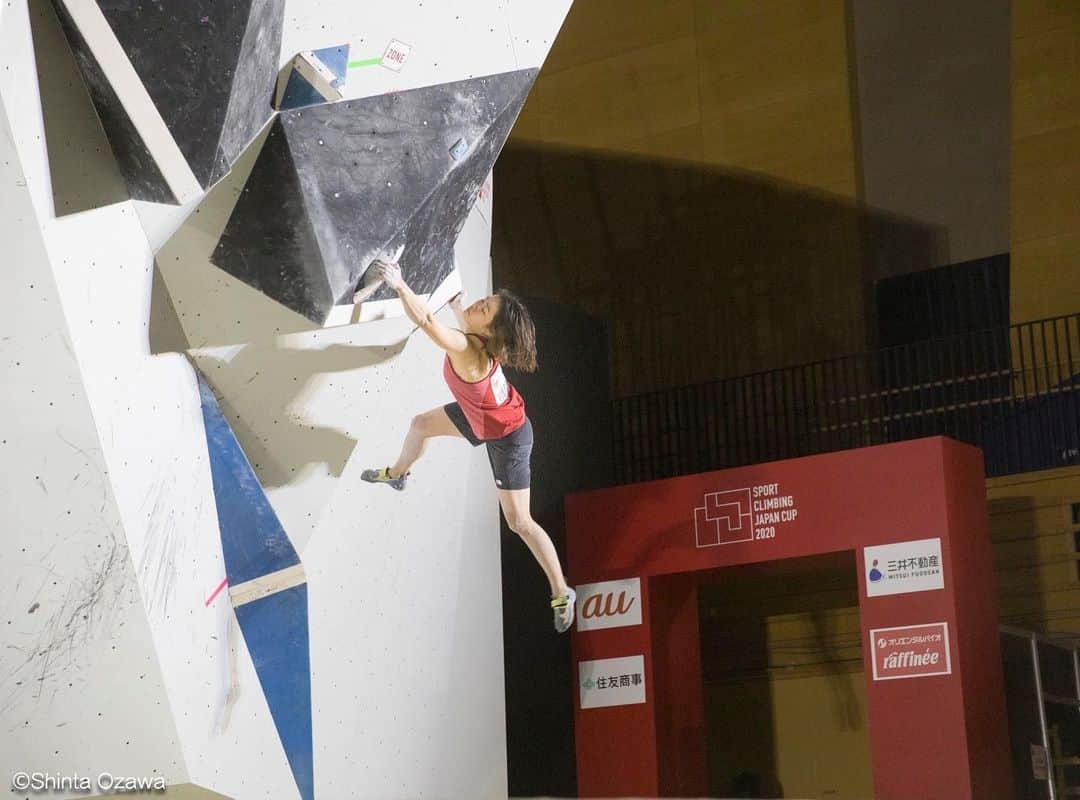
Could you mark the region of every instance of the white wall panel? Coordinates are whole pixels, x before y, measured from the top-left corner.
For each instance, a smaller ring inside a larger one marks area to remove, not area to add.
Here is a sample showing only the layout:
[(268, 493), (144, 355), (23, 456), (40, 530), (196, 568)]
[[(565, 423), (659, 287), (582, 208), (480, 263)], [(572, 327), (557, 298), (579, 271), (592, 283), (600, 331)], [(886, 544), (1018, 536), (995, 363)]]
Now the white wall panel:
[[(0, 95), (13, 135), (0, 135), (0, 194), (8, 251), (0, 363), (6, 374), (0, 457), (5, 505), (4, 574), (16, 587), (1, 599), (0, 766), (9, 772), (37, 759), (49, 770), (106, 769), (192, 781), (236, 797), (290, 797), (296, 792), (255, 672), (224, 594), (206, 603), (224, 573), (199, 403), (192, 368), (181, 354), (150, 355), (149, 329), (155, 245), (168, 241), (158, 259), (183, 326), (309, 575), (316, 796), (500, 797), (506, 790), (497, 501), (485, 452), (450, 439), (433, 444), (404, 495), (360, 482), (359, 471), (392, 460), (413, 414), (448, 401), (437, 350), (400, 320), (297, 333), (296, 317), (211, 266), (207, 260), (246, 174), (244, 164), (193, 211), (124, 202), (57, 218), (53, 205), (53, 177), (77, 196), (91, 196), (95, 177), (109, 172), (108, 150), (86, 149), (98, 170), (77, 171), (80, 158), (60, 158), (81, 142), (46, 139), (27, 2), (15, 0), (0, 7)], [(390, 37), (413, 38), (414, 50), (401, 74), (373, 67), (354, 85), (367, 94), (539, 64), (569, 5), (480, 1), (424, 4), (426, 17), (407, 4), (289, 2), (284, 54), (360, 37), (380, 52)], [(490, 290), (490, 212), (473, 211), (456, 249), (463, 282), (474, 298)], [(47, 699), (23, 687), (36, 676), (10, 657), (29, 644), (55, 655), (39, 684)], [(48, 80), (48, 103), (86, 102), (76, 81)], [(89, 592), (86, 624), (80, 627), (81, 592)], [(61, 65), (64, 60), (45, 52), (36, 61)], [(46, 50), (62, 40), (38, 35)]]
[(350, 63), (381, 58), (392, 39), (410, 45), (409, 55), (399, 72), (377, 65), (350, 68), (343, 96), (350, 99), (542, 65), (569, 8), (572, 0), (442, 0), (435, 2), (388, 2), (366, 5), (362, 13), (351, 0), (328, 0), (316, 4), (306, 0), (291, 0), (287, 3), (282, 45), (282, 64), (303, 50), (350, 44)]
[[(107, 770), (117, 774), (183, 780), (185, 772), (176, 731), (140, 595), (134, 562), (126, 542), (103, 451), (59, 299), (24, 172), (14, 146), (5, 99), (0, 105), (0, 222), (5, 243), (0, 291), (0, 474), (0, 555), (5, 589), (0, 595), (0, 771), (6, 782), (18, 771), (94, 775)], [(2, 22), (7, 25), (21, 10), (8, 7)]]

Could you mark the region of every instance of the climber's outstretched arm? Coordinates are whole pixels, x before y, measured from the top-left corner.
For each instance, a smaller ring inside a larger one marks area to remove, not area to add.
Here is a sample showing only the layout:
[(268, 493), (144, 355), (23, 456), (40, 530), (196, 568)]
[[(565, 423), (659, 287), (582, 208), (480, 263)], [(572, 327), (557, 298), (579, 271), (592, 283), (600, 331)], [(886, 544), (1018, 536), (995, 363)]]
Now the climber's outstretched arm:
[(376, 271), (377, 276), (398, 293), (407, 316), (442, 349), (450, 353), (463, 353), (469, 349), (468, 339), (462, 331), (446, 326), (437, 319), (424, 300), (413, 292), (404, 281), (398, 265), (376, 261), (372, 268)]

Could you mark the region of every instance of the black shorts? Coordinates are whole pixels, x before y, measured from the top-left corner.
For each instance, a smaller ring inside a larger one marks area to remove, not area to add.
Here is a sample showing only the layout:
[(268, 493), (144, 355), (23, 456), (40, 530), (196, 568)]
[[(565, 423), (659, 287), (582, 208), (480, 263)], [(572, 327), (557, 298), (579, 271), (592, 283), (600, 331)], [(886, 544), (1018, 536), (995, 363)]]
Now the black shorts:
[(496, 485), (500, 489), (513, 490), (530, 488), (531, 482), (530, 458), (533, 445), (533, 432), (531, 421), (526, 417), (524, 424), (516, 430), (499, 439), (481, 440), (474, 433), (458, 403), (454, 402), (443, 407), (449, 418), (464, 438), (475, 447), (485, 443)]

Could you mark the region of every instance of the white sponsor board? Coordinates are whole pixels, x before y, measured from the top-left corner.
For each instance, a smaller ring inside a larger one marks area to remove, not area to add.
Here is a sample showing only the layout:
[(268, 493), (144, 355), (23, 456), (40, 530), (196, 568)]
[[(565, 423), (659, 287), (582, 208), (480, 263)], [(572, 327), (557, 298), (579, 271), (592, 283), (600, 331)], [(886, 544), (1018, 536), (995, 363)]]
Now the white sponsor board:
[(944, 579), (940, 537), (910, 541), (874, 546), (864, 547), (864, 573), (866, 577), (867, 596), (871, 597), (943, 589)]
[(1030, 744), (1030, 749), (1033, 778), (1037, 780), (1049, 780), (1049, 765), (1046, 748), (1040, 745)]
[(579, 687), (581, 708), (584, 709), (645, 703), (645, 682), (644, 659), (642, 655), (586, 661), (579, 662)]
[(634, 578), (586, 584), (577, 587), (577, 602), (576, 614), (578, 631), (583, 631), (637, 625), (642, 623), (640, 578)]
[(923, 624), (874, 629), (870, 631), (871, 656), (873, 668), (873, 680), (879, 681), (951, 674), (951, 656), (947, 621)]

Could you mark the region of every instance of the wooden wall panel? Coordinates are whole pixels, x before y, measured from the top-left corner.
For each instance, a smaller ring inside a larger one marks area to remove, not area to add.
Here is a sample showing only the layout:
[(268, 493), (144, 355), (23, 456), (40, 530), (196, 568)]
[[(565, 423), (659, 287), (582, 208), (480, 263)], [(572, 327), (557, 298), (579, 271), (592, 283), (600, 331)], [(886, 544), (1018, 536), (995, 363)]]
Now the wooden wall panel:
[(855, 197), (855, 157), (848, 73), (845, 4), (842, 0), (580, 0), (572, 8), (514, 132), (514, 141), (553, 144), (671, 158), (756, 172), (847, 197)]
[(860, 213), (854, 205), (856, 171), (849, 84), (844, 0), (579, 0), (572, 8), (496, 170), (495, 282), (607, 318), (612, 327), (614, 390), (629, 394), (862, 350), (867, 345), (867, 288), (860, 262)]
[(872, 207), (940, 226), (944, 234), (937, 262), (896, 264), (907, 272), (995, 256), (1009, 251), (1010, 52), (1010, 0), (851, 0), (851, 32), (857, 76), (862, 199)]
[(1080, 573), (1077, 569), (1076, 533), (1080, 530), (1080, 524), (1072, 524), (1072, 505), (1080, 502), (1080, 468), (1064, 468), (988, 480), (987, 490), (998, 592), (999, 618), (1003, 624), (1052, 633), (1077, 633), (1080, 629)]
[(862, 351), (867, 345), (867, 282), (860, 257), (860, 231), (865, 215), (850, 201), (746, 173), (733, 173), (687, 164), (660, 163), (636, 156), (532, 148), (518, 144), (506, 148), (496, 169), (496, 204), (493, 251), (496, 282), (556, 301), (608, 320), (612, 327), (613, 391), (619, 397)]
[(856, 194), (856, 159), (852, 122), (844, 3), (825, 0), (798, 3), (769, 1), (751, 3), (698, 3), (700, 86), (705, 162), (745, 169), (851, 198)]
[(1016, 322), (1075, 312), (1080, 306), (1080, 87), (1080, 4), (1066, 0), (1026, 0), (1013, 4), (1012, 78), (1013, 96), (1012, 131), (1012, 290), (1011, 317)]

